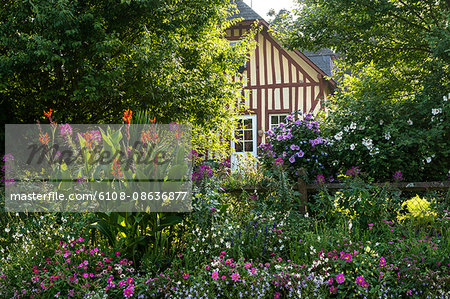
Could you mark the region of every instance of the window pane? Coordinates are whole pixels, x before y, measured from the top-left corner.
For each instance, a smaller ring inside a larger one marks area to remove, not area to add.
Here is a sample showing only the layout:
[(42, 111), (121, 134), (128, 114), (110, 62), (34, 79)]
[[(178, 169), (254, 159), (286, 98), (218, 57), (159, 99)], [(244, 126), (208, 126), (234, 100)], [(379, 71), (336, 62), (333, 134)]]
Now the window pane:
[(243, 144), (241, 142), (237, 142), (235, 145), (235, 151), (238, 152), (243, 152)]
[(271, 116), (271, 125), (275, 125), (278, 124), (278, 117), (276, 116)]
[(251, 140), (253, 139), (252, 132), (251, 130), (245, 130), (244, 133), (244, 140), (249, 141), (247, 140)]
[(245, 151), (248, 152), (252, 152), (253, 150), (253, 142), (245, 142)]
[(244, 128), (247, 129), (251, 129), (252, 127), (252, 120), (250, 119), (244, 119)]
[(243, 131), (241, 130), (237, 131), (235, 133), (235, 138), (239, 140), (241, 140), (243, 135)]

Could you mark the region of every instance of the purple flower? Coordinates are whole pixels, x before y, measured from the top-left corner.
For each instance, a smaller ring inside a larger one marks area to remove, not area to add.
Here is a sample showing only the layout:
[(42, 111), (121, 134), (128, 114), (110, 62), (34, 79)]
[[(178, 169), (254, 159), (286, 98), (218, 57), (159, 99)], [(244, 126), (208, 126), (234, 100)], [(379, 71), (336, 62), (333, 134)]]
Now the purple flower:
[(280, 141), (284, 138), (280, 135), (277, 135), (276, 138), (279, 142)]
[(325, 178), (323, 174), (318, 174), (316, 177), (316, 182), (320, 184), (326, 183), (325, 182)]
[(397, 182), (400, 181), (404, 180), (403, 179), (402, 172), (400, 171), (395, 171), (393, 175), (393, 180)]
[(12, 178), (6, 178), (4, 179), (5, 187), (7, 187), (11, 186), (15, 184), (15, 180)]
[(78, 177), (76, 180), (77, 183), (82, 183), (87, 182), (86, 178), (82, 177)]
[(301, 158), (302, 157), (304, 156), (304, 152), (301, 150), (297, 152), (296, 155)]
[(360, 173), (360, 170), (358, 166), (352, 166), (352, 168), (346, 171), (346, 175), (348, 176), (355, 177)]
[(71, 126), (68, 123), (60, 125), (60, 134), (65, 137), (67, 135), (72, 135), (73, 131)]
[(295, 156), (294, 155), (289, 158), (290, 163), (294, 163), (295, 161)]
[(283, 159), (281, 158), (276, 158), (274, 162), (275, 166), (280, 167), (282, 167), (284, 163)]
[(12, 161), (14, 160), (14, 156), (10, 153), (8, 153), (3, 156), (3, 161), (6, 162)]
[(179, 126), (176, 122), (172, 122), (170, 123), (169, 124), (169, 129), (172, 131), (177, 131)]
[(341, 273), (339, 273), (336, 277), (336, 279), (337, 283), (341, 284), (342, 283), (345, 281), (344, 275)]

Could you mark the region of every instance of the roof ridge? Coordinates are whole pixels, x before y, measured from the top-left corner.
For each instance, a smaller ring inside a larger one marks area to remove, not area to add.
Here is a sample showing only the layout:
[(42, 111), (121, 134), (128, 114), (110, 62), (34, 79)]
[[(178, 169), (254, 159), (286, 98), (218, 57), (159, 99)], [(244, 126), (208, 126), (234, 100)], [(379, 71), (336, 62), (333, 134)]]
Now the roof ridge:
[(233, 3), (233, 1), (236, 5), (239, 12), (231, 16), (230, 19), (242, 18), (244, 21), (251, 20), (263, 20), (263, 18), (255, 11), (242, 0), (232, 0), (229, 2)]

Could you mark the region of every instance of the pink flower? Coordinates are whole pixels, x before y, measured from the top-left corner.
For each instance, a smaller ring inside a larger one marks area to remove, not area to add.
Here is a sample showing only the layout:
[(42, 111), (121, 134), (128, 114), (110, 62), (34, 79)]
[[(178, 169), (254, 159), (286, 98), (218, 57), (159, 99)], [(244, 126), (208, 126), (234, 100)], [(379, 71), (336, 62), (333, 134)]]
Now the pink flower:
[(276, 167), (282, 167), (284, 162), (282, 158), (278, 158), (276, 159), (275, 159), (274, 163)]
[(383, 256), (382, 258), (381, 256), (380, 260), (380, 264), (379, 262), (380, 266), (381, 267), (382, 267), (386, 265), (386, 261)]
[(252, 268), (250, 272), (251, 274), (252, 275), (258, 274), (256, 273), (258, 272), (256, 268)]
[(189, 275), (189, 273), (185, 273), (181, 276), (185, 279), (188, 279)]
[(83, 263), (85, 264), (83, 265), (88, 265), (90, 263), (86, 260), (85, 259)]
[(405, 293), (408, 295), (412, 295), (412, 290), (409, 290)]
[(231, 276), (232, 280), (236, 282), (237, 280), (238, 282), (240, 277), (239, 274), (234, 272)]
[(88, 273), (84, 273), (83, 276), (83, 278), (88, 278), (89, 274), (88, 276)]
[(320, 184), (326, 183), (325, 182), (325, 178), (323, 174), (318, 174), (316, 177), (316, 182)]
[(224, 274), (221, 278), (222, 280), (226, 280), (226, 276)]
[(364, 277), (362, 276), (358, 276), (356, 279), (356, 284), (359, 284), (357, 285), (363, 286), (363, 285), (365, 281), (364, 282)]
[(243, 266), (247, 269), (249, 269), (251, 267), (251, 263), (248, 262)]
[(335, 286), (331, 286), (330, 289), (330, 293), (334, 293), (333, 294), (337, 292), (337, 288)]
[(345, 279), (343, 274), (341, 273), (339, 273), (336, 277), (337, 284), (338, 283), (340, 284), (343, 283)]
[(274, 299), (279, 299), (281, 295), (279, 292), (275, 292), (274, 297)]
[(352, 257), (351, 254), (347, 254), (348, 255), (345, 255), (344, 259), (346, 260), (344, 261), (351, 262), (352, 261)]
[(213, 280), (217, 280), (219, 276), (217, 271), (213, 271), (211, 276)]
[[(134, 282), (133, 278), (131, 277), (127, 277), (126, 282), (127, 280), (128, 285), (132, 285)], [(189, 274), (188, 275), (189, 277)]]
[(134, 289), (135, 288), (129, 287), (123, 290), (125, 291), (123, 293), (125, 297), (129, 298), (133, 295)]
[(331, 276), (328, 281), (328, 284), (331, 285), (333, 284), (333, 279)]

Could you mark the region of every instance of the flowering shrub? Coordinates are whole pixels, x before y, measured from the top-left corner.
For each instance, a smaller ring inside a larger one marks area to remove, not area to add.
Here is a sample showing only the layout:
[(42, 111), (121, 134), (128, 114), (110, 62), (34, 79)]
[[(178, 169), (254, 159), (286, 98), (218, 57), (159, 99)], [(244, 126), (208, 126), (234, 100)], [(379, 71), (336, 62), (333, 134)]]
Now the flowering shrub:
[(327, 167), (326, 157), (328, 154), (328, 140), (324, 138), (320, 131), (320, 126), (312, 114), (308, 113), (301, 120), (296, 117), (302, 114), (298, 112), (290, 114), (286, 117), (285, 122), (280, 123), (279, 126), (267, 132), (266, 143), (260, 145), (260, 154), (267, 165), (271, 165), (274, 159), (278, 159), (277, 164), (281, 163), (280, 158), (289, 173), (295, 175), (300, 168), (304, 168), (308, 173), (311, 180), (315, 175), (327, 172)]
[(410, 220), (416, 224), (425, 224), (434, 221), (434, 219), (438, 214), (432, 210), (430, 206), (430, 202), (424, 198), (420, 198), (417, 194), (416, 196), (406, 201), (402, 204), (402, 208), (406, 208), (407, 213), (398, 216), (397, 219), (400, 221)]
[(381, 74), (369, 67), (357, 77), (343, 76), (343, 89), (335, 95), (330, 104), (328, 116), (324, 120), (322, 127), (325, 135), (333, 146), (329, 154), (334, 167), (342, 172), (354, 165), (360, 166), (373, 178), (379, 181), (399, 180), (401, 178), (407, 181), (417, 181), (446, 180), (448, 176), (450, 167), (448, 156), (450, 147), (448, 135), (449, 129), (448, 115), (450, 107), (447, 96), (442, 94), (431, 97), (417, 93), (413, 96), (407, 96), (403, 94), (387, 94), (382, 90), (377, 90)]

